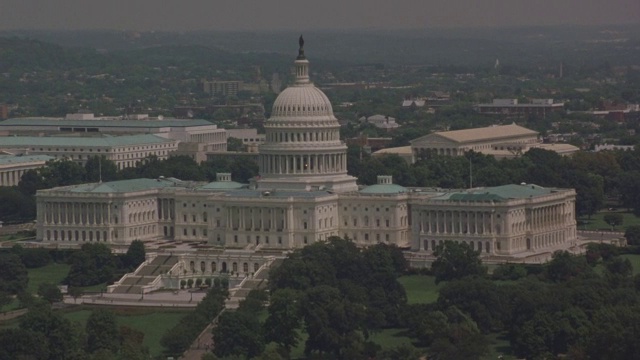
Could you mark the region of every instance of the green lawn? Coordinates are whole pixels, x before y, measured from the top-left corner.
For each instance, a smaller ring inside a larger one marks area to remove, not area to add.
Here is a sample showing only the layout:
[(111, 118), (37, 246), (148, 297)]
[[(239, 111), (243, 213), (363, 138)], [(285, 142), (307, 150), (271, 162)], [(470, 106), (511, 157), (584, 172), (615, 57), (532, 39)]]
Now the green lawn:
[(36, 294), (39, 285), (47, 282), (55, 284), (59, 284), (67, 275), (69, 271), (70, 265), (66, 264), (52, 263), (40, 268), (28, 269), (29, 282), (26, 290), (34, 294)]
[[(582, 217), (578, 219), (578, 230), (599, 231), (599, 230), (610, 231), (612, 227), (604, 221), (604, 216), (609, 213), (612, 213), (609, 211), (602, 211), (594, 215), (590, 219), (586, 217)], [(614, 228), (615, 232), (616, 231), (624, 232), (627, 227), (635, 225), (640, 225), (640, 218), (631, 213), (627, 212), (617, 211), (617, 213), (621, 213), (623, 216), (623, 224)]]
[[(157, 309), (137, 308), (123, 308), (119, 307), (110, 309), (116, 314), (118, 325), (125, 325), (145, 333), (143, 343), (150, 348), (150, 354), (154, 357), (162, 354), (163, 348), (160, 344), (160, 340), (164, 333), (175, 325), (186, 315), (188, 311), (182, 311), (173, 309), (168, 311), (161, 311)], [(83, 307), (78, 310), (64, 313), (64, 317), (77, 323), (84, 327), (92, 310)]]
[(629, 259), (633, 267), (633, 275), (635, 275), (640, 274), (640, 255), (634, 254), (623, 254), (625, 255), (620, 255), (622, 258)]
[(379, 345), (384, 349), (388, 349), (396, 347), (400, 345), (407, 344), (412, 345), (412, 339), (408, 337), (403, 335), (403, 333), (407, 329), (390, 328), (371, 334), (370, 339)]
[(511, 350), (510, 343), (506, 338), (506, 334), (495, 333), (491, 333), (486, 336), (486, 338), (489, 344), (489, 353), (482, 359), (488, 360), (492, 360), (497, 359), (502, 355), (504, 360), (508, 360), (517, 359), (513, 355)]
[(435, 277), (427, 275), (408, 275), (406, 276), (401, 276), (398, 280), (403, 286), (407, 294), (407, 299), (409, 304), (432, 303), (437, 301), (439, 289), (445, 282), (435, 285)]

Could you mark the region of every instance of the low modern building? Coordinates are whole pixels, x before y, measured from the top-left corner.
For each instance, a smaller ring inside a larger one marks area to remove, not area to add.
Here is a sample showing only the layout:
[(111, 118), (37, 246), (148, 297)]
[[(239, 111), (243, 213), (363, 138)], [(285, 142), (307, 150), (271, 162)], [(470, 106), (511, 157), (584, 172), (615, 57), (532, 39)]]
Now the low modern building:
[(371, 124), (378, 128), (390, 131), (398, 128), (400, 126), (396, 122), (395, 118), (383, 115), (378, 114), (367, 117), (361, 117), (359, 120), (362, 122), (366, 122)]
[(28, 136), (93, 136), (102, 134), (118, 136), (125, 135), (139, 135), (150, 134), (165, 138), (182, 142), (200, 143), (205, 145), (204, 151), (226, 151), (226, 134), (224, 129), (218, 129), (217, 126), (205, 120), (191, 120), (151, 118), (143, 114), (131, 115), (126, 118), (120, 117), (96, 117), (92, 114), (79, 113), (77, 114), (69, 114), (64, 118), (14, 118), (0, 122), (0, 131), (9, 135)]
[[(450, 156), (460, 156), (469, 151), (473, 151), (501, 158), (510, 158), (518, 156), (534, 148), (541, 148), (557, 152), (562, 155), (570, 155), (580, 149), (570, 144), (557, 143), (553, 144), (544, 144), (538, 137), (538, 132), (525, 128), (514, 123), (509, 125), (498, 125), (486, 127), (451, 131), (437, 132), (420, 137), (411, 141), (411, 147), (415, 156), (419, 157), (427, 153)], [(393, 153), (393, 149), (384, 149), (389, 153)]]
[(53, 157), (45, 155), (0, 155), (0, 186), (17, 186), (22, 176), (26, 171), (39, 168), (45, 165), (47, 161), (54, 159)]
[(24, 136), (12, 136), (0, 137), (0, 149), (13, 154), (45, 155), (60, 159), (64, 158), (72, 160), (84, 165), (89, 158), (96, 156), (103, 156), (107, 159), (114, 161), (120, 169), (134, 166), (149, 156), (155, 156), (160, 159), (165, 159), (178, 149), (178, 141), (148, 134), (148, 135), (110, 136), (78, 137), (73, 136), (69, 137), (56, 136), (48, 137)]
[(474, 107), (477, 112), (484, 114), (513, 116), (518, 117), (533, 115), (544, 118), (551, 113), (564, 111), (564, 103), (555, 103), (553, 99), (532, 99), (530, 103), (520, 104), (517, 99), (493, 99), (492, 103), (488, 104), (476, 104)]

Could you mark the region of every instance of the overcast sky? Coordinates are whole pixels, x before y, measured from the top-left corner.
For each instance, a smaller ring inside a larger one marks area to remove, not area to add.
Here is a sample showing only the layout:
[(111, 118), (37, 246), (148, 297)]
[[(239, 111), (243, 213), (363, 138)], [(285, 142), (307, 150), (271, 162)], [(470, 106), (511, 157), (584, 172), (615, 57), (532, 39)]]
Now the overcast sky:
[(640, 0), (315, 0), (102, 0), (0, 0), (0, 29), (106, 29), (129, 30), (280, 30), (380, 28), (412, 28), (584, 24), (617, 24), (640, 23)]

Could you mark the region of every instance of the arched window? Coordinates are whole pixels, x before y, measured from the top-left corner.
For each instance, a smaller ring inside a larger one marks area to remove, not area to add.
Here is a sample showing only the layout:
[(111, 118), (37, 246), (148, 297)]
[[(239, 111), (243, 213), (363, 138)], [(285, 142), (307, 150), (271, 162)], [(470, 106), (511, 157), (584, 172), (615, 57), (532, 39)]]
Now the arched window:
[(217, 270), (217, 266), (216, 262), (211, 262), (211, 271), (212, 273), (216, 271)]
[(260, 267), (259, 263), (254, 263), (254, 272), (257, 272), (258, 271)]
[(202, 261), (201, 260), (200, 267), (201, 272), (203, 272), (204, 274), (206, 267), (205, 263), (206, 262)]
[(238, 270), (238, 266), (236, 262), (233, 262), (232, 265), (232, 270), (235, 274)]
[(248, 273), (249, 272), (249, 268), (248, 263), (244, 262), (246, 263), (243, 263), (243, 271), (244, 273)]
[(194, 261), (190, 261), (190, 270), (192, 273), (195, 272), (195, 263)]

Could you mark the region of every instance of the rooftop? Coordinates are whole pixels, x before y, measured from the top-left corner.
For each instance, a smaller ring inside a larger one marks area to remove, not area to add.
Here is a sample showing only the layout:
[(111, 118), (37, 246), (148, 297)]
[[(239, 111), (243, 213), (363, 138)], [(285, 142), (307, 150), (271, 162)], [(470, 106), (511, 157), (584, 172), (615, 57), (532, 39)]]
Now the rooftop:
[(151, 134), (145, 134), (141, 135), (110, 136), (94, 137), (46, 137), (24, 136), (8, 136), (0, 137), (0, 147), (21, 146), (65, 146), (70, 147), (74, 146), (99, 147), (107, 147), (133, 145), (171, 143), (175, 141)]
[(169, 187), (180, 186), (183, 182), (179, 180), (171, 178), (167, 179), (162, 178), (156, 179), (141, 178), (139, 179), (134, 179), (113, 181), (101, 183), (93, 183), (70, 186), (62, 189), (75, 193), (121, 193), (141, 191), (163, 188)]
[(368, 186), (361, 190), (360, 189), (360, 193), (365, 194), (392, 194), (405, 193), (408, 191), (405, 187), (395, 184), (376, 184), (374, 185)]
[(537, 131), (531, 130), (515, 124), (511, 124), (509, 125), (499, 125), (486, 127), (451, 131), (441, 132), (436, 132), (435, 134), (453, 141), (457, 142), (480, 141), (494, 139), (517, 136), (526, 136), (524, 135), (535, 136), (539, 135)]
[(208, 121), (200, 119), (184, 119), (142, 120), (123, 120), (117, 119), (109, 120), (105, 119), (87, 120), (75, 120), (62, 118), (40, 117), (38, 118), (13, 118), (0, 122), (0, 128), (7, 126), (16, 126), (35, 127), (44, 126), (67, 127), (100, 127), (104, 128), (115, 127), (144, 128), (181, 127), (206, 126), (216, 126)]
[(493, 187), (473, 189), (463, 191), (447, 193), (433, 198), (433, 200), (466, 201), (473, 202), (487, 202), (491, 201), (500, 202), (506, 201), (512, 199), (522, 199), (547, 195), (555, 191), (553, 188), (544, 188), (540, 186), (532, 184), (510, 184), (506, 185)]
[(35, 162), (45, 162), (54, 159), (53, 157), (46, 155), (0, 155), (0, 165), (19, 164), (23, 164)]

